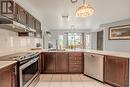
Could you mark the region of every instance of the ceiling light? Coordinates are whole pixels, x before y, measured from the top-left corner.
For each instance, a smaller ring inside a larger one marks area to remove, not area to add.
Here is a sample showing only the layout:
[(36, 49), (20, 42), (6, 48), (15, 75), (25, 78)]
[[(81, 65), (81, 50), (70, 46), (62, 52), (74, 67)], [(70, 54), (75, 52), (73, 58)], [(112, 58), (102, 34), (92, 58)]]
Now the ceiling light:
[(83, 4), (81, 6), (80, 5), (76, 11), (76, 16), (79, 17), (84, 17), (91, 16), (94, 12), (94, 11), (93, 7), (88, 4), (85, 3), (85, 0), (83, 0)]

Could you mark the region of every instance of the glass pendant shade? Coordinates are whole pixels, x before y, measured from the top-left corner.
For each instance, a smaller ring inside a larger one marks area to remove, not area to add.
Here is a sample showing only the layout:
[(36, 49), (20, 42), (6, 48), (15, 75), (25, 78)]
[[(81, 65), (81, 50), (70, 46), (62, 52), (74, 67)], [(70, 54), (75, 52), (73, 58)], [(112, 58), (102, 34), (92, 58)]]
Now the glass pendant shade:
[(79, 7), (78, 8), (76, 11), (76, 16), (79, 17), (85, 17), (90, 16), (94, 13), (94, 9), (88, 4), (83, 4)]

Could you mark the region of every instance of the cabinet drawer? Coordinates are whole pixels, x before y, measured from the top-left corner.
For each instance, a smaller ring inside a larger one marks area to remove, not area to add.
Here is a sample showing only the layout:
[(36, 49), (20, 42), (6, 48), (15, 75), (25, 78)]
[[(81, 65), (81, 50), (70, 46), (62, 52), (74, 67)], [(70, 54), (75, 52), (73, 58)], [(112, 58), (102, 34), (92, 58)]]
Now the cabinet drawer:
[(72, 53), (69, 53), (69, 57), (82, 57), (82, 53), (80, 52), (76, 52)]
[(68, 67), (73, 68), (81, 68), (81, 64), (70, 64), (70, 66)]
[(69, 64), (76, 65), (81, 65), (82, 63), (82, 61), (69, 61)]
[(68, 71), (72, 72), (76, 72), (77, 73), (82, 71), (81, 68), (73, 68)]
[(74, 61), (72, 60), (77, 61), (81, 61), (82, 59), (82, 57), (69, 57), (70, 62), (71, 60)]
[(81, 65), (70, 65), (69, 67), (69, 71), (72, 72), (81, 72), (82, 70)]

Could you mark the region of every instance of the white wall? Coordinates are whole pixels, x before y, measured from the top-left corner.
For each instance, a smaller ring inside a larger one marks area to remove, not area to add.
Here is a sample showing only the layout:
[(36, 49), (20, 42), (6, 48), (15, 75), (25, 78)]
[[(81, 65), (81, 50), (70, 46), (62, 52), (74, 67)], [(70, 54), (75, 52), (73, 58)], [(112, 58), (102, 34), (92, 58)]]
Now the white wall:
[(103, 49), (109, 51), (115, 51), (126, 52), (130, 52), (130, 40), (108, 40), (108, 28), (110, 27), (124, 25), (130, 24), (130, 19), (125, 19), (127, 20), (123, 20), (115, 22), (105, 24), (101, 25), (100, 29), (101, 28), (104, 29), (104, 45)]
[(1, 29), (0, 27), (0, 54), (4, 53), (8, 53), (7, 54), (13, 51), (20, 51), (25, 50), (36, 47), (36, 43), (40, 43), (43, 41), (39, 38), (29, 37), (18, 37), (18, 33), (16, 32), (4, 29)]

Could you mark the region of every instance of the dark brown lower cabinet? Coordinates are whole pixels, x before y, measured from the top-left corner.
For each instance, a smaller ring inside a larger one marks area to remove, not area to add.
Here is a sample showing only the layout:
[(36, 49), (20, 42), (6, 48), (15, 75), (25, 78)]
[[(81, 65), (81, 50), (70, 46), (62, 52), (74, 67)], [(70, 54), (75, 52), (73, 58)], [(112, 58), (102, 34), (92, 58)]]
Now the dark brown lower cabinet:
[(60, 53), (56, 53), (56, 57), (57, 55), (56, 60), (56, 73), (67, 73), (68, 71), (68, 53), (62, 52), (58, 52)]
[(67, 73), (65, 74), (70, 73), (82, 73), (83, 71), (83, 60), (82, 53), (76, 53), (78, 52), (74, 53), (76, 52), (71, 53), (67, 52), (53, 52), (55, 53), (51, 52), (47, 52), (43, 54), (45, 56), (43, 57), (42, 58), (42, 63), (43, 61), (42, 65), (43, 65), (42, 69), (42, 73)]
[(16, 65), (14, 64), (15, 65), (11, 65), (2, 69), (0, 69), (0, 87), (17, 87), (17, 78)]
[(129, 74), (128, 76), (129, 68), (128, 70), (129, 63), (129, 59), (125, 58), (121, 58), (112, 56), (106, 56), (105, 61), (105, 82), (112, 85), (116, 87), (130, 87), (128, 86), (129, 82)]
[(42, 53), (40, 55), (40, 73), (43, 74), (45, 66), (45, 63), (44, 65), (45, 62), (44, 63), (45, 60), (45, 55), (46, 54)]
[(48, 52), (49, 53), (45, 53), (44, 56), (44, 72), (47, 73), (55, 73), (56, 61), (56, 53)]
[(83, 57), (81, 52), (71, 52), (73, 53), (69, 53), (69, 72), (72, 73), (82, 73), (83, 71)]

